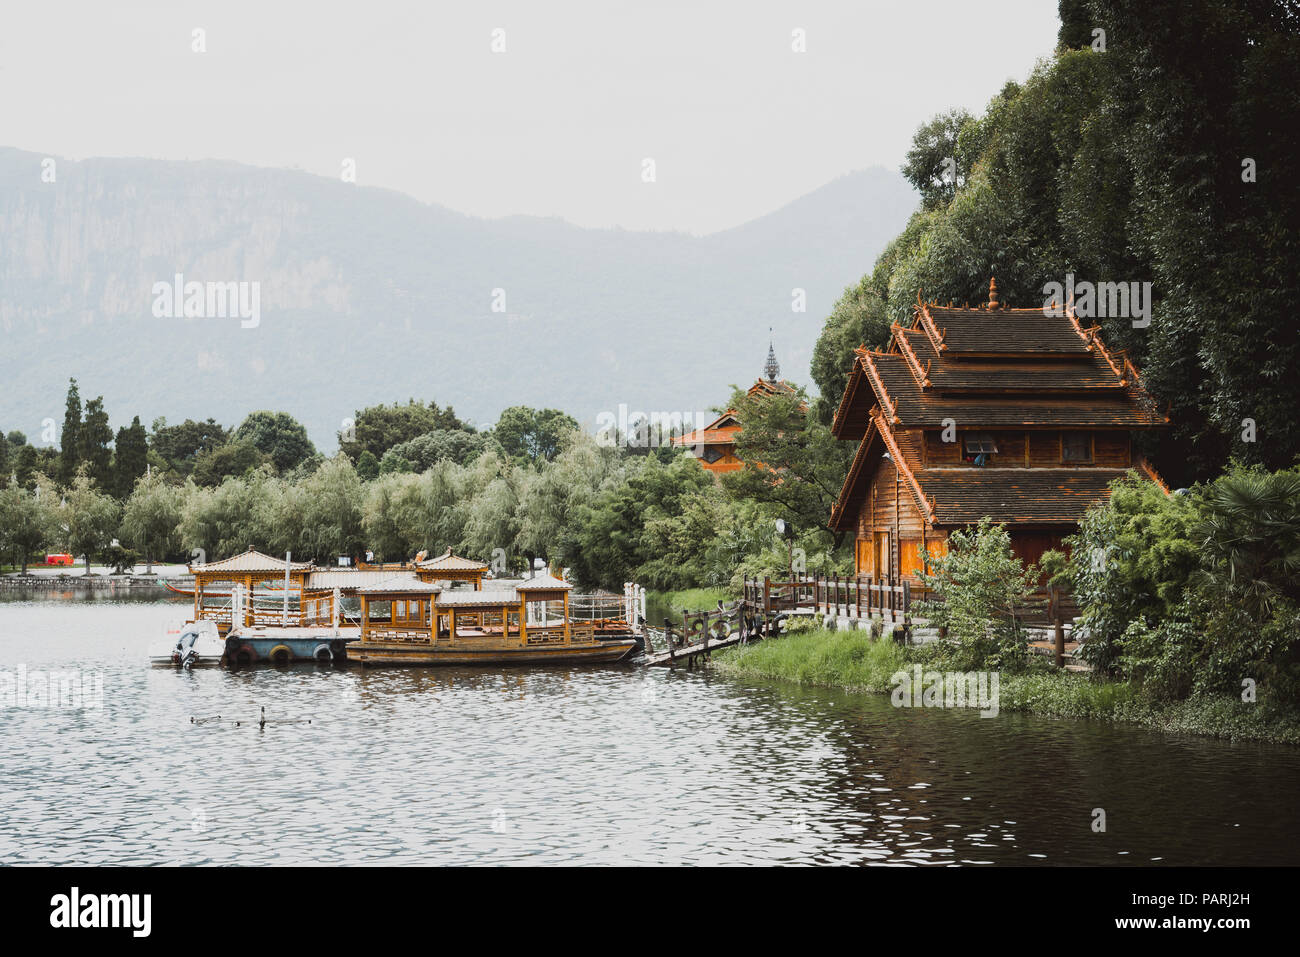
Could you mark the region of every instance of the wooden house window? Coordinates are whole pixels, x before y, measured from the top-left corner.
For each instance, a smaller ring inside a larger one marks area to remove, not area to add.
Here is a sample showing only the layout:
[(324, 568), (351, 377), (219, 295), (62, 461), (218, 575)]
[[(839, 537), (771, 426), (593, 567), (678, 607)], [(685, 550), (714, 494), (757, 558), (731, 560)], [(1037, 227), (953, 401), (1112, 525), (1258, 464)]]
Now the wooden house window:
[(1064, 432), (1062, 436), (1062, 462), (1072, 464), (1087, 464), (1093, 462), (1092, 434), (1085, 432)]
[(965, 460), (970, 463), (981, 465), (986, 464), (988, 457), (997, 453), (998, 449), (992, 435), (988, 433), (968, 433), (963, 438), (963, 449)]

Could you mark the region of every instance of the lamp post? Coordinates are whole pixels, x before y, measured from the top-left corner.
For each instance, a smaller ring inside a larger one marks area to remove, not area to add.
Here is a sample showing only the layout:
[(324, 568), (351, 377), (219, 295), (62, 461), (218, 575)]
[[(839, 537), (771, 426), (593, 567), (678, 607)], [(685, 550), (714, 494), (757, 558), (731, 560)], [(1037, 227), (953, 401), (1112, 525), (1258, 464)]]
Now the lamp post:
[(795, 533), (791, 522), (778, 518), (775, 522), (775, 526), (780, 536), (786, 539), (788, 548), (788, 563), (789, 581), (794, 582), (792, 550), (794, 537)]

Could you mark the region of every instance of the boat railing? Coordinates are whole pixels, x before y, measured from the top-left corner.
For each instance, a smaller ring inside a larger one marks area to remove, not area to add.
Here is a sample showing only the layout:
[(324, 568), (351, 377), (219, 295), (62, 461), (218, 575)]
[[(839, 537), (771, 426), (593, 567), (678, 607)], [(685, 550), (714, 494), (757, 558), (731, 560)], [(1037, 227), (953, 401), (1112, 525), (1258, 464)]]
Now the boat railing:
[(403, 625), (392, 625), (370, 621), (368, 628), (368, 634), (369, 640), (394, 642), (429, 643), (434, 640), (428, 627), (421, 629)]
[(565, 628), (561, 626), (531, 626), (526, 629), (526, 645), (546, 645), (563, 643), (565, 639)]

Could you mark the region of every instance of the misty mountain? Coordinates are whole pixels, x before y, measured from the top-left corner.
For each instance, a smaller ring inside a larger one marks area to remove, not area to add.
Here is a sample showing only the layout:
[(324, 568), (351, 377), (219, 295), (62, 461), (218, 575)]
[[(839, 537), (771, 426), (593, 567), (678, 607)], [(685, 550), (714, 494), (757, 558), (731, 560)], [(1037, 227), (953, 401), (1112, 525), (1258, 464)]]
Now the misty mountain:
[[(180, 162), (133, 159), (56, 160), (54, 183), (43, 181), (41, 154), (0, 148), (0, 327), (2, 331), (0, 429), (21, 429), (37, 442), (45, 417), (61, 423), (68, 376), (77, 377), (83, 397), (103, 394), (115, 428), (139, 413), (143, 422), (212, 417), (233, 426), (252, 408), (286, 410), (305, 423), (318, 446), (331, 451), (340, 422), (360, 406), (430, 398), (481, 424), (490, 424), (502, 408), (517, 404), (561, 408), (590, 424), (602, 410), (706, 411), (726, 399), (729, 384), (749, 384), (760, 372), (772, 326), (784, 376), (806, 384), (811, 350), (829, 309), (845, 287), (857, 281), (915, 208), (916, 196), (899, 174), (877, 168), (848, 174), (764, 217), (712, 235), (589, 229), (546, 218), (477, 219), (391, 191), (362, 187), (300, 172), (213, 161)], [(257, 282), (261, 321), (249, 329), (238, 318), (155, 316), (155, 283), (172, 284), (178, 272), (189, 283)], [(794, 288), (807, 290), (807, 312), (791, 311)]]

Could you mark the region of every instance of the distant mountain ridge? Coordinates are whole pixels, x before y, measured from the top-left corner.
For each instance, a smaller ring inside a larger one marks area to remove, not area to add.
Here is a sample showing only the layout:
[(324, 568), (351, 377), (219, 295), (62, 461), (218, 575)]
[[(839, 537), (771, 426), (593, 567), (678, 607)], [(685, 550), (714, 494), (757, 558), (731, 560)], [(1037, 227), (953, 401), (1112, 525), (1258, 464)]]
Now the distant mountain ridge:
[[(711, 235), (588, 229), (545, 218), (477, 219), (391, 191), (352, 185), (305, 173), (214, 161), (184, 162), (131, 159), (57, 160), (55, 183), (42, 182), (42, 155), (0, 147), (0, 373), (5, 384), (0, 426), (38, 436), (43, 418), (61, 422), (68, 376), (77, 377), (84, 397), (103, 394), (115, 428), (139, 413), (142, 421), (213, 417), (230, 426), (258, 407), (287, 411), (305, 423), (318, 446), (332, 450), (341, 421), (359, 407), (410, 398), (433, 399), (482, 424), (516, 403), (564, 409), (589, 424), (605, 410), (706, 411), (726, 399), (729, 383), (748, 384), (759, 374), (772, 326), (784, 377), (805, 383), (812, 347), (834, 299), (863, 274), (916, 207), (916, 195), (899, 174), (877, 168), (847, 174), (761, 218)], [(258, 282), (261, 316), (257, 328), (243, 328), (237, 319), (155, 318), (152, 289), (180, 273), (188, 282)], [(807, 311), (791, 312), (794, 288), (807, 290)]]

